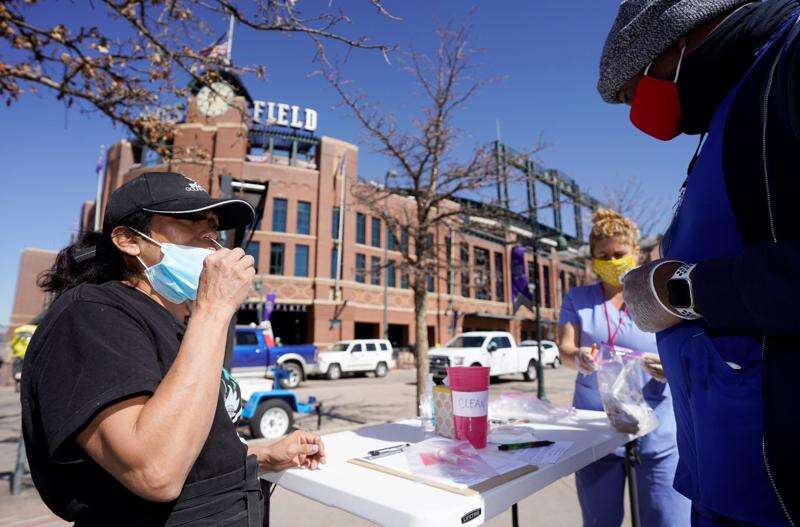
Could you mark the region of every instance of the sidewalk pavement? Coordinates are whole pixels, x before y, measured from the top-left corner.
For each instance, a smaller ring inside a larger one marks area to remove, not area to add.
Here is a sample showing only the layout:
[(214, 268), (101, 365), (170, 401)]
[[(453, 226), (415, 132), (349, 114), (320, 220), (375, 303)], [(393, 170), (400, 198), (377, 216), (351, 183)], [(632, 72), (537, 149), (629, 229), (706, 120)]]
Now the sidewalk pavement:
[[(395, 370), (385, 379), (363, 378), (348, 378), (337, 381), (311, 380), (295, 391), (303, 398), (313, 394), (325, 404), (321, 434), (330, 433), (414, 416), (415, 370)], [(49, 527), (69, 525), (52, 514), (40, 499), (27, 476), (21, 495), (9, 496), (10, 475), (14, 468), (20, 431), (20, 411), (18, 394), (12, 388), (0, 387), (0, 527)], [(521, 526), (557, 525), (561, 527), (576, 527), (582, 524), (572, 476), (561, 480), (519, 504)], [(337, 509), (325, 506), (284, 490), (278, 487), (272, 497), (271, 525), (286, 527), (323, 526), (359, 527), (373, 524)], [(559, 370), (546, 370), (547, 392), (552, 403), (569, 405), (575, 373), (563, 368)], [(490, 389), (494, 393), (511, 390), (534, 392), (537, 384), (523, 382), (513, 377), (494, 382)], [(511, 525), (510, 510), (485, 524), (491, 527), (506, 527)], [(296, 426), (311, 430), (316, 429), (316, 417), (309, 416), (297, 419)], [(627, 518), (623, 525), (629, 526)]]

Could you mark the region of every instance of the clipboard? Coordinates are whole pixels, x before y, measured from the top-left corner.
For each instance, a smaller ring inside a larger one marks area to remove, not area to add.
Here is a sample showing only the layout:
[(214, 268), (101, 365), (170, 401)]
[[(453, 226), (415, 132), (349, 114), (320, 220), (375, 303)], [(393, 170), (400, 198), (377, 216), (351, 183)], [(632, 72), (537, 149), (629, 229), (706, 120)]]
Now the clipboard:
[(348, 463), (420, 483), (446, 491), (465, 496), (475, 496), (495, 488), (522, 476), (537, 471), (540, 467), (532, 465), (523, 466), (493, 477), (468, 487), (458, 487), (437, 481), (424, 478), (416, 477), (409, 473), (389, 467), (377, 464), (362, 458), (348, 459)]

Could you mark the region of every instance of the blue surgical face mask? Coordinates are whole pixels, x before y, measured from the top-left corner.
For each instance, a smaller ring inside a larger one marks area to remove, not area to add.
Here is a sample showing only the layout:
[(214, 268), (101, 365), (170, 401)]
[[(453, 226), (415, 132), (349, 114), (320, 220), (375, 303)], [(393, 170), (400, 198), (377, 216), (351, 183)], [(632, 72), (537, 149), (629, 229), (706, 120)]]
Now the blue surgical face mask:
[(208, 249), (167, 243), (160, 243), (135, 229), (132, 230), (160, 247), (162, 254), (162, 261), (149, 267), (137, 256), (153, 289), (170, 302), (177, 304), (196, 299), (200, 276), (205, 258), (214, 252)]

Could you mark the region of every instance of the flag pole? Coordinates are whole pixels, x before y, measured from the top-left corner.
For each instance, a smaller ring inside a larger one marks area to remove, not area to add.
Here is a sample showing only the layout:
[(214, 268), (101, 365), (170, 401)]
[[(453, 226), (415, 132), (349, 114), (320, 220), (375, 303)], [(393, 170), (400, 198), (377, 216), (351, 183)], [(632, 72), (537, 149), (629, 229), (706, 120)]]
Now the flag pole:
[(96, 195), (93, 226), (95, 231), (100, 231), (100, 212), (102, 195), (104, 183), (105, 145), (101, 145), (100, 152), (96, 166), (96, 178), (97, 182)]
[(231, 13), (229, 20), (228, 36), (227, 49), (227, 53), (226, 58), (229, 65), (231, 62), (232, 49), (234, 28), (234, 17)]

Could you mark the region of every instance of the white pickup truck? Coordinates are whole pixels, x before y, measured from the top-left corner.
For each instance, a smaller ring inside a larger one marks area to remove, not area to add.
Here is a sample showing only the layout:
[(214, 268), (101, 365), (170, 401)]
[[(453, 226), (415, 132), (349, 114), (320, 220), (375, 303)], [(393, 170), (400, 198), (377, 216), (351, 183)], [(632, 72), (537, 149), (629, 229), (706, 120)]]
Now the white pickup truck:
[(459, 334), (444, 347), (429, 350), (430, 372), (439, 380), (444, 377), (448, 366), (477, 366), (490, 367), (490, 376), (522, 373), (526, 381), (532, 381), (536, 379), (536, 360), (538, 356), (537, 346), (517, 346), (513, 337), (509, 332), (487, 331), (477, 331)]

